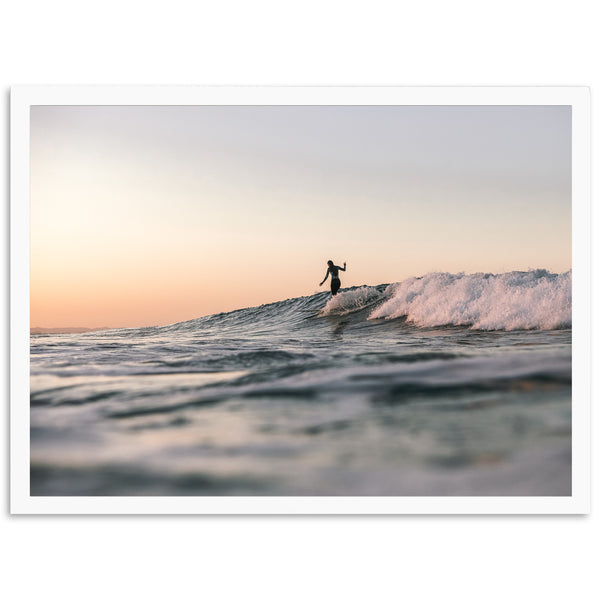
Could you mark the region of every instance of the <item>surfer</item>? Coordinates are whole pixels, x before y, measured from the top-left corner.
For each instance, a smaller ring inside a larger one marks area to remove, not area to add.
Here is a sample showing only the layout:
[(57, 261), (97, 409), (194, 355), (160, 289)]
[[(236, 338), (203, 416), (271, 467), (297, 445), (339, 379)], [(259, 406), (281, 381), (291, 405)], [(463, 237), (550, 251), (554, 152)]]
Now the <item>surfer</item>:
[(341, 283), (339, 276), (339, 270), (346, 271), (346, 262), (344, 262), (344, 266), (341, 267), (334, 265), (333, 261), (329, 260), (327, 263), (328, 267), (324, 280), (319, 284), (321, 286), (327, 279), (327, 278), (331, 272), (331, 291), (332, 295), (336, 295), (340, 287)]

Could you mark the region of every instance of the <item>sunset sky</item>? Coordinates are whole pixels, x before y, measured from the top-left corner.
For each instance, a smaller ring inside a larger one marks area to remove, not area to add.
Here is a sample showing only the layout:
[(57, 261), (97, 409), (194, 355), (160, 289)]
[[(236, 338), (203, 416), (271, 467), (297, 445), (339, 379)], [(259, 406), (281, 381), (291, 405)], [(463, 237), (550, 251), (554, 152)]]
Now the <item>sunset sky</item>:
[(341, 287), (393, 282), (432, 271), (498, 272), (542, 268), (561, 273), (571, 268), (571, 109), (567, 106), (35, 106), (31, 108), (31, 327), (127, 327), (168, 324), (214, 313), (315, 293), (326, 272), (326, 260), (349, 263)]

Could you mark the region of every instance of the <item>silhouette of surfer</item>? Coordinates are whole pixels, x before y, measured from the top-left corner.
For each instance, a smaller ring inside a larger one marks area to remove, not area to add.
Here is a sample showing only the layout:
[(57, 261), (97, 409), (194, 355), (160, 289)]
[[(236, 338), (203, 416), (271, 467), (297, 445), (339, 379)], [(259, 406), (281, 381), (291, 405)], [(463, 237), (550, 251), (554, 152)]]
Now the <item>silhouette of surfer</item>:
[(327, 279), (330, 273), (331, 275), (331, 294), (336, 295), (341, 285), (341, 282), (339, 276), (339, 270), (346, 271), (346, 262), (344, 262), (344, 266), (342, 267), (334, 265), (333, 261), (329, 260), (327, 263), (328, 267), (325, 277), (319, 285), (321, 286)]

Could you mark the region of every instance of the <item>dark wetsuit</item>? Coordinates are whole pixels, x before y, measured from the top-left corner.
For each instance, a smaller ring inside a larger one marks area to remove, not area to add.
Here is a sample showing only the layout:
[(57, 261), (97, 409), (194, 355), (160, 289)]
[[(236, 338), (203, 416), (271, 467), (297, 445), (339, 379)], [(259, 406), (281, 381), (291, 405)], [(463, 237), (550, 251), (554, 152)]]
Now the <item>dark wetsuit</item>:
[(331, 272), (331, 291), (332, 295), (336, 295), (341, 285), (341, 282), (339, 278), (339, 270), (344, 270), (346, 269), (335, 265), (328, 268), (325, 278), (325, 281)]

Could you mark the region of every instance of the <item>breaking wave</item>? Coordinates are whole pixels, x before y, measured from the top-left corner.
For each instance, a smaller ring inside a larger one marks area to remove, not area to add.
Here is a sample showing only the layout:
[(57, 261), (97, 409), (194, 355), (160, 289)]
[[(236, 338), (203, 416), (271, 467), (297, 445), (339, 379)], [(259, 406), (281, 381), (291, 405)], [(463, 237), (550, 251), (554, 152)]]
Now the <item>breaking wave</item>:
[(341, 292), (336, 295), (331, 297), (319, 313), (319, 316), (334, 315), (343, 315), (360, 311), (373, 305), (385, 297), (384, 293), (376, 287), (366, 286), (352, 289), (347, 291)]
[(469, 274), (431, 273), (419, 278), (415, 277), (388, 286), (384, 293), (386, 299), (369, 314), (369, 319), (393, 319), (405, 316), (408, 322), (421, 327), (432, 327), (446, 325), (469, 326), (474, 329), (487, 330), (548, 329), (570, 328), (572, 321), (572, 271), (556, 274), (540, 269), (524, 272), (519, 271), (501, 274)]

